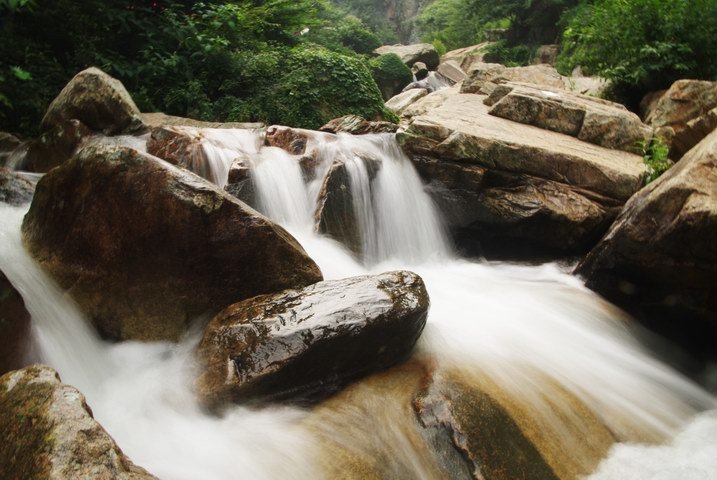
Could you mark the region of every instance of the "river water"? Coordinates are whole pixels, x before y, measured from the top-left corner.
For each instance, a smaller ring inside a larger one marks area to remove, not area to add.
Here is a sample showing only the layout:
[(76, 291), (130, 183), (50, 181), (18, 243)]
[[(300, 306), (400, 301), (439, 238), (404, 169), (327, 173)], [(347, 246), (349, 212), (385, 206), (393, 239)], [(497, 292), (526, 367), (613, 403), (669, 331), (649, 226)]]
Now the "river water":
[[(649, 431), (665, 439), (660, 445), (617, 444), (591, 477), (597, 479), (717, 479), (717, 415), (715, 398), (646, 353), (621, 312), (589, 291), (559, 263), (532, 266), (461, 259), (454, 253), (437, 212), (412, 167), (390, 135), (340, 136), (336, 141), (319, 144), (314, 179), (301, 170), (296, 158), (275, 147), (257, 148), (259, 132), (203, 131), (205, 153), (214, 166), (198, 165), (200, 173), (222, 185), (232, 160), (240, 155), (247, 159), (257, 195), (254, 207), (290, 231), (322, 269), (326, 280), (396, 269), (414, 270), (424, 278), (432, 301), (427, 327), (417, 347), (417, 354), (431, 358), (442, 368), (456, 368), (491, 380), (521, 399), (535, 399), (537, 411), (556, 424), (562, 420), (547, 408), (539, 407), (540, 400), (555, 384), (580, 400), (614, 432)], [(311, 413), (295, 407), (233, 408), (220, 418), (204, 414), (190, 392), (196, 367), (192, 353), (201, 332), (191, 330), (180, 344), (127, 342), (111, 345), (99, 339), (76, 306), (23, 251), (19, 231), (26, 207), (0, 206), (0, 267), (21, 293), (32, 316), (37, 358), (57, 369), (65, 382), (75, 385), (86, 395), (95, 415), (133, 461), (163, 479), (321, 479), (322, 446), (315, 429), (305, 427)], [(314, 212), (323, 172), (337, 159), (346, 165), (361, 242), (361, 255), (355, 255), (335, 240), (314, 233)], [(435, 478), (423, 466), (419, 453), (408, 447), (400, 453), (413, 478)], [(361, 417), (342, 423), (341, 438), (360, 437)], [(381, 166), (372, 178), (370, 161)]]

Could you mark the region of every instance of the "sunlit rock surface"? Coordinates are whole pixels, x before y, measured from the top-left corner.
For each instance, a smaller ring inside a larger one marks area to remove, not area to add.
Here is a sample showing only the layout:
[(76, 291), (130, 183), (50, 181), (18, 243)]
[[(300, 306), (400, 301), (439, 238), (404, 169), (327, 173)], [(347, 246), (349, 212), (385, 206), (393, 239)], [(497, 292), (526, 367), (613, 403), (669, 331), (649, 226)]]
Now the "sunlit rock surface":
[(86, 148), (73, 159), (47, 174), (39, 183), (32, 205), (23, 224), (23, 239), (29, 251), (86, 312), (91, 320), (104, 336), (116, 339), (177, 339), (195, 316), (221, 309), (237, 301), (259, 294), (308, 285), (321, 280), (321, 272), (299, 244), (284, 230), (214, 185), (189, 172), (127, 147), (98, 146)]
[(424, 327), (430, 300), (421, 278), (412, 272), (391, 272), (379, 275), (357, 277), (323, 282), (298, 290), (289, 290), (271, 295), (259, 296), (230, 306), (211, 321), (198, 348), (198, 355), (205, 368), (197, 383), (197, 390), (206, 405), (215, 406), (228, 401), (247, 401), (259, 398), (285, 399), (323, 396), (352, 379), (397, 363), (408, 356)]

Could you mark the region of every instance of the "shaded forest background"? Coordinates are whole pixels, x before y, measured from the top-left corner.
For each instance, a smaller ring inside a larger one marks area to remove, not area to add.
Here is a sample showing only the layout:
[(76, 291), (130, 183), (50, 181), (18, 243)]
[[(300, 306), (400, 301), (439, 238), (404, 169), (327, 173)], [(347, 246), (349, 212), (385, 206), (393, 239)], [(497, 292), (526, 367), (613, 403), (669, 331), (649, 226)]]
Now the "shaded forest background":
[(397, 119), (385, 108), (374, 78), (407, 74), (407, 69), (394, 58), (372, 58), (371, 51), (383, 44), (423, 41), (433, 43), (440, 52), (483, 42), (489, 32), (500, 31), (502, 39), (489, 47), (493, 60), (512, 65), (529, 63), (539, 44), (561, 43), (558, 68), (565, 74), (580, 64), (585, 72), (612, 79), (613, 95), (628, 102), (649, 91), (665, 87), (678, 78), (716, 79), (717, 0), (279, 0), (209, 1), (202, 2), (151, 0), (0, 0), (0, 129), (27, 136), (35, 133), (48, 103), (75, 73), (94, 64), (123, 81), (142, 111), (158, 111), (210, 121), (260, 121), (315, 129), (331, 118), (352, 113), (369, 118)]

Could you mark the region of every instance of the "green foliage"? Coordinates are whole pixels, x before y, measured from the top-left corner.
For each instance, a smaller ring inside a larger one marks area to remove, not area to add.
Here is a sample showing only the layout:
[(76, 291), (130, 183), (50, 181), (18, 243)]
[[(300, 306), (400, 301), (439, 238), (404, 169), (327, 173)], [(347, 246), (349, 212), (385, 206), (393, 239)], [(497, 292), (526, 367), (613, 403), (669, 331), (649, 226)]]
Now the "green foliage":
[[(120, 79), (143, 111), (163, 111), (170, 114), (215, 121), (261, 121), (316, 128), (335, 116), (353, 113), (366, 117), (393, 116), (385, 110), (379, 93), (365, 65), (356, 56), (355, 51), (365, 52), (378, 46), (378, 41), (354, 18), (348, 18), (332, 10), (324, 0), (246, 0), (235, 2), (218, 1), (199, 3), (184, 1), (116, 0), (36, 0), (36, 8), (12, 10), (0, 25), (3, 37), (0, 47), (0, 130), (36, 135), (40, 120), (49, 103), (75, 73), (93, 65)], [(302, 32), (327, 31), (331, 26), (338, 53), (310, 46)]]
[(407, 85), (413, 80), (413, 76), (410, 70), (397, 54), (393, 53), (387, 53), (369, 60), (368, 65), (372, 76), (375, 80), (377, 84), (397, 83)]
[(441, 42), (449, 50), (458, 48), (478, 43), (481, 39), (482, 25), (487, 22), (486, 13), (483, 8), (476, 8), (478, 2), (462, 0), (436, 0), (423, 9), (417, 19), (417, 23), (422, 39), (427, 42)]
[(368, 54), (382, 45), (377, 35), (370, 31), (357, 17), (351, 16), (345, 16), (336, 12), (329, 12), (326, 23), (318, 28), (312, 29), (305, 35), (306, 40), (323, 46), (334, 51), (351, 55), (352, 53), (364, 54)]
[(518, 66), (523, 66), (531, 64), (538, 46), (524, 45), (509, 46), (507, 40), (501, 40), (490, 45), (486, 49), (484, 58), (486, 62), (500, 63), (509, 67)]
[(717, 75), (717, 65), (714, 61), (714, 53), (717, 48), (717, 0), (597, 0), (583, 3), (564, 17), (566, 26), (563, 36), (563, 49), (559, 59), (560, 70), (567, 71), (580, 64), (589, 71), (612, 80), (621, 88), (630, 87), (643, 93), (647, 91), (666, 87), (679, 78), (714, 79)]
[(672, 164), (668, 158), (669, 146), (661, 137), (657, 136), (650, 141), (645, 141), (640, 143), (644, 162), (646, 166), (648, 175), (645, 180), (645, 185), (655, 180), (670, 168)]

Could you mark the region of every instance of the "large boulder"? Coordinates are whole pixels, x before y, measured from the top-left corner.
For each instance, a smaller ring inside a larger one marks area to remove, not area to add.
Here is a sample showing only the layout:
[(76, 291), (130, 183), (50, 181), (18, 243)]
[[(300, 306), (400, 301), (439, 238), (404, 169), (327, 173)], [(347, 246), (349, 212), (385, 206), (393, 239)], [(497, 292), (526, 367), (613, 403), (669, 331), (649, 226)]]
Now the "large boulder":
[(394, 53), (399, 56), (404, 63), (409, 67), (413, 66), (416, 62), (423, 62), (429, 70), (435, 70), (439, 64), (439, 56), (437, 51), (433, 45), (426, 43), (418, 43), (420, 44), (402, 45), (399, 44), (395, 45), (383, 46), (375, 49), (373, 53), (377, 55), (381, 55), (389, 53)]
[(645, 122), (656, 129), (663, 132), (663, 136), (671, 142), (670, 156), (676, 160), (680, 158), (703, 138), (717, 127), (717, 82), (690, 80), (679, 80), (672, 85), (649, 109), (646, 115)]
[(717, 334), (717, 166), (717, 132), (713, 132), (688, 153), (671, 169), (632, 197), (606, 235), (577, 268), (576, 272), (586, 278), (587, 286), (642, 318), (651, 326), (667, 333), (676, 340), (686, 343), (694, 353), (700, 350), (713, 353)]
[(623, 203), (642, 186), (645, 170), (641, 157), (620, 151), (610, 150), (561, 134), (489, 115), (483, 95), (463, 94), (449, 89), (425, 96), (404, 112), (411, 114), (406, 131), (398, 133), (398, 140), (414, 162), (448, 221), (461, 246), (488, 255), (520, 255), (544, 250), (551, 253), (586, 252), (605, 231)]
[(0, 376), (0, 429), (3, 433), (3, 440), (0, 444), (0, 479), (33, 479), (74, 480), (82, 478), (102, 480), (148, 480), (157, 478), (131, 462), (123, 453), (111, 437), (95, 419), (82, 394), (74, 387), (61, 383), (58, 374), (47, 366), (35, 365)]
[(31, 182), (14, 172), (5, 168), (0, 167), (0, 203), (4, 203), (16, 206), (28, 203), (32, 199), (35, 187)]
[(3, 340), (0, 344), (0, 374), (22, 367), (25, 363), (30, 344), (30, 315), (25, 307), (23, 299), (4, 274), (0, 270), (0, 336)]
[(357, 377), (385, 368), (403, 360), (410, 354), (424, 327), (429, 306), (429, 298), (421, 278), (412, 272), (399, 272), (322, 282), (305, 288), (256, 297), (230, 306), (211, 321), (198, 348), (198, 355), (205, 367), (197, 383), (198, 393), (207, 405), (216, 406), (228, 400), (243, 401), (265, 397), (274, 399), (323, 396)]
[(468, 74), (461, 87), (461, 93), (473, 93), (490, 94), (497, 84), (508, 82), (527, 83), (543, 87), (563, 89), (567, 87), (564, 79), (553, 67), (546, 65), (533, 65), (522, 67), (508, 67), (494, 63), (479, 63)]
[(639, 153), (643, 144), (649, 141), (652, 135), (652, 129), (641, 122), (640, 118), (620, 104), (563, 90), (517, 83), (507, 82), (496, 87), (485, 102), (492, 106), (488, 113), (500, 117), (577, 137), (581, 140), (608, 148)]
[(38, 184), (33, 202), (22, 226), (23, 239), (29, 251), (82, 308), (104, 336), (115, 339), (176, 340), (183, 332), (188, 322), (198, 315), (219, 310), (239, 300), (264, 293), (305, 286), (321, 280), (321, 273), (299, 244), (284, 230), (214, 185), (189, 172), (149, 155), (122, 146), (97, 146), (84, 148), (77, 156), (45, 175)]
[(375, 133), (393, 133), (398, 129), (398, 125), (392, 122), (380, 121), (370, 121), (356, 115), (347, 115), (332, 120), (320, 128), (320, 131), (331, 133), (338, 133), (343, 132), (357, 135)]
[(112, 77), (95, 67), (91, 67), (76, 74), (51, 103), (42, 120), (41, 127), (46, 130), (56, 127), (71, 119), (77, 119), (93, 131), (111, 135), (134, 132), (142, 130), (144, 126), (140, 118), (140, 112), (129, 94), (120, 81)]

